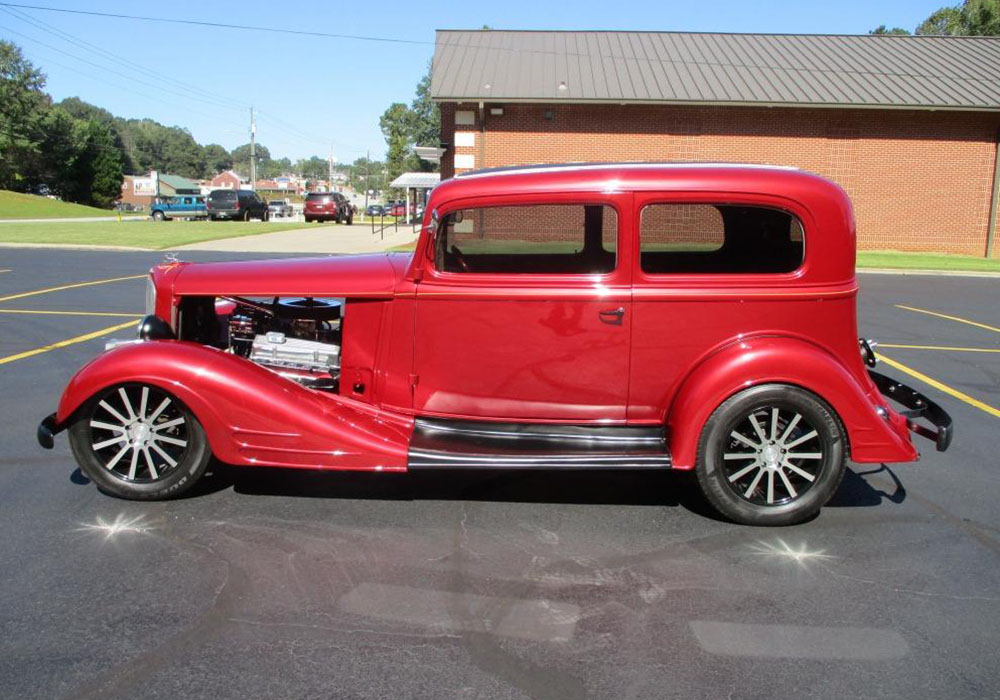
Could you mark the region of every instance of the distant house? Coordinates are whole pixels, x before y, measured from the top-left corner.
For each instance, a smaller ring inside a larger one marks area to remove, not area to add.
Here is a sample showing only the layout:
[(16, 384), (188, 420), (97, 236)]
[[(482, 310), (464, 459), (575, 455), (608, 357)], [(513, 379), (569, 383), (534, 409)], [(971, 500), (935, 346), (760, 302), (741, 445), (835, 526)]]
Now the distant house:
[(196, 195), (201, 193), (200, 187), (198, 183), (190, 179), (177, 175), (163, 174), (159, 174), (158, 179), (158, 196), (190, 195), (192, 194)]
[(124, 175), (122, 186), (121, 202), (136, 207), (147, 208), (157, 197), (190, 194), (201, 194), (201, 188), (197, 182), (181, 176), (159, 173), (154, 170), (145, 175)]
[(230, 169), (222, 172), (213, 177), (209, 182), (210, 189), (231, 189), (235, 190), (240, 189), (242, 185), (247, 181), (234, 171)]

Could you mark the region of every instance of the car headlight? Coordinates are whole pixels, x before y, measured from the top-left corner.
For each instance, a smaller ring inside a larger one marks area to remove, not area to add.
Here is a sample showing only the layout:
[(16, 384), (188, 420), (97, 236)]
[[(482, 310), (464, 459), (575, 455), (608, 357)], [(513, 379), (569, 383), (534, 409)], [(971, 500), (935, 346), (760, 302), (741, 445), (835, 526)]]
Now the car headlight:
[(153, 282), (152, 277), (148, 277), (147, 280), (145, 295), (145, 315), (151, 315), (155, 313), (156, 292), (156, 288)]

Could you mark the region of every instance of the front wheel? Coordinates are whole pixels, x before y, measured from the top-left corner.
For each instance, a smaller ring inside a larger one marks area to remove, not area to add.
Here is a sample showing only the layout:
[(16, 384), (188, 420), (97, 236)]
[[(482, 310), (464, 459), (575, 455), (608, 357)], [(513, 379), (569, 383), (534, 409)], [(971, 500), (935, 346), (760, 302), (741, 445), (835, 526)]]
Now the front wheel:
[(845, 466), (845, 436), (839, 420), (830, 407), (814, 394), (794, 386), (771, 384), (747, 389), (726, 400), (709, 418), (701, 434), (696, 471), (698, 482), (706, 498), (717, 511), (733, 521), (750, 525), (789, 525), (807, 520), (819, 512), (836, 491), (843, 477)]
[(152, 219), (155, 221), (163, 221), (165, 217), (164, 212), (157, 210), (152, 213)]
[(136, 500), (159, 500), (177, 496), (191, 488), (203, 474), (212, 456), (204, 430), (191, 411), (175, 396), (155, 386), (138, 383), (125, 383), (113, 386), (94, 396), (78, 412), (69, 429), (69, 441), (74, 455), (84, 474), (98, 485), (100, 491), (122, 498)]

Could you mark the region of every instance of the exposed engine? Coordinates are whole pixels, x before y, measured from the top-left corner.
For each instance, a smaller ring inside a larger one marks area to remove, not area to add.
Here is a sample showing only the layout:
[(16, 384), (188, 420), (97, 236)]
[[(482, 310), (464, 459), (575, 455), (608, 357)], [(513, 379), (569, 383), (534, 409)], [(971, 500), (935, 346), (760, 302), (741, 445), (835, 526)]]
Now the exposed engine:
[(225, 325), (226, 347), (232, 352), (312, 388), (336, 390), (340, 372), (341, 324), (342, 301), (307, 298), (274, 298), (271, 302), (235, 297), (219, 297), (216, 303), (216, 310)]

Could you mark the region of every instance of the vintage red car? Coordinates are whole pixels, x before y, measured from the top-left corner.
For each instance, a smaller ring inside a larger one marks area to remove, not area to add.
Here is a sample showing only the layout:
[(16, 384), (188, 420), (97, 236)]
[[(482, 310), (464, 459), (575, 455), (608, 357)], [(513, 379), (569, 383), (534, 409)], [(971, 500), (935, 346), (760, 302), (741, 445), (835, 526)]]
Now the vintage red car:
[(839, 486), (848, 457), (857, 463), (917, 460), (911, 430), (948, 448), (952, 421), (940, 407), (906, 386), (870, 370), (876, 359), (867, 341), (857, 339), (854, 219), (847, 195), (828, 180), (789, 168), (724, 165), (593, 164), (480, 171), (445, 181), (433, 191), (414, 253), (226, 263), (165, 262), (152, 268), (139, 340), (117, 344), (79, 371), (39, 430), (40, 443), (51, 447), (55, 432), (65, 429), (83, 472), (108, 494), (147, 500), (178, 495), (199, 479), (212, 455), (231, 465), (401, 472), (420, 469), (693, 469), (707, 498), (725, 517), (747, 524), (788, 524), (814, 516)]

